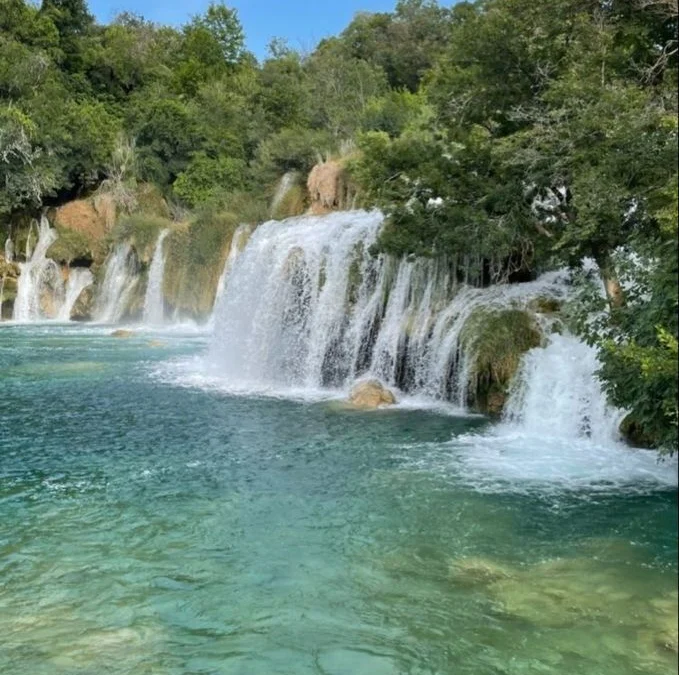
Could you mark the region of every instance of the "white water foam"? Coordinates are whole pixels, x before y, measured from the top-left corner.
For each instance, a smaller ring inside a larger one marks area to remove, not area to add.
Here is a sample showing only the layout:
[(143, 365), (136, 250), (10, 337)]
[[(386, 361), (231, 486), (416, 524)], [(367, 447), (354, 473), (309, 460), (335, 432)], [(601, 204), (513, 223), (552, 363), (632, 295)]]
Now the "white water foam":
[(527, 491), (533, 488), (598, 491), (673, 487), (677, 485), (677, 458), (658, 459), (656, 452), (629, 448), (622, 443), (618, 429), (625, 412), (608, 405), (596, 375), (599, 364), (595, 350), (572, 336), (553, 334), (547, 347), (530, 350), (525, 356), (512, 388), (502, 423), (481, 433), (471, 433), (455, 438), (448, 447), (450, 465), (471, 485), (478, 489), (492, 491)]

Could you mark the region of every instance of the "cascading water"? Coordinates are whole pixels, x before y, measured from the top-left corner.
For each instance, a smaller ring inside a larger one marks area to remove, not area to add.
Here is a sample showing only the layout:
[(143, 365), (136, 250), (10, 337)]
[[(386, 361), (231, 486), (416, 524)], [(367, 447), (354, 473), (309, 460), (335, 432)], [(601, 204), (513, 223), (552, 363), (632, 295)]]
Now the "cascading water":
[(13, 262), (14, 258), (14, 243), (9, 235), (5, 242), (4, 247), (4, 255), (6, 262)]
[(89, 269), (83, 268), (74, 268), (70, 270), (68, 279), (66, 283), (64, 299), (58, 312), (56, 318), (61, 321), (69, 321), (75, 304), (83, 291), (93, 283), (94, 279), (92, 274)]
[(63, 300), (64, 288), (60, 270), (56, 262), (46, 257), (47, 250), (57, 238), (56, 231), (50, 228), (47, 218), (42, 216), (38, 230), (38, 240), (35, 248), (27, 262), (19, 263), (20, 273), (18, 281), (17, 294), (14, 305), (13, 319), (18, 322), (26, 322), (37, 321), (56, 316)]
[(221, 274), (218, 282), (215, 297), (214, 306), (216, 307), (222, 296), (229, 276), (234, 266), (236, 260), (242, 251), (251, 233), (252, 227), (248, 224), (241, 224), (235, 231), (232, 238), (228, 254)]
[(148, 279), (144, 302), (143, 315), (143, 322), (148, 325), (159, 325), (163, 323), (164, 317), (164, 304), (163, 285), (165, 261), (164, 257), (163, 246), (164, 241), (169, 233), (168, 229), (161, 232), (158, 238), (149, 270)]
[[(257, 229), (232, 267), (225, 290), (215, 308), (215, 332), (208, 358), (234, 386), (267, 389), (285, 386), (312, 388), (344, 387), (361, 375), (371, 375), (413, 394), (448, 400), (462, 407), (466, 402), (470, 355), (465, 353), (461, 338), (463, 326), (477, 308), (501, 308), (524, 306), (536, 296), (563, 297), (566, 292), (563, 273), (551, 273), (532, 283), (476, 288), (458, 284), (450, 264), (430, 260), (398, 261), (369, 254), (383, 220), (381, 213), (357, 211), (294, 218), (281, 222), (270, 221)], [(455, 384), (450, 386), (451, 370)]]
[(287, 194), (293, 186), (298, 177), (297, 171), (289, 171), (283, 175), (279, 182), (271, 203), (270, 212), (272, 216), (273, 216)]
[(572, 336), (551, 334), (546, 347), (533, 349), (523, 356), (522, 365), (513, 382), (502, 423), (481, 433), (471, 433), (458, 437), (446, 447), (442, 462), (468, 480), (471, 486), (482, 491), (530, 491), (536, 488), (543, 496), (547, 490), (597, 490), (642, 489), (647, 485), (677, 486), (677, 458), (660, 463), (655, 452), (628, 449), (621, 441), (618, 429), (625, 412), (609, 406), (596, 375), (599, 364), (595, 350)]
[(32, 236), (34, 228), (34, 221), (31, 220), (28, 231), (25, 246), (25, 260), (28, 261), (31, 259), (33, 253), (32, 244)]
[(505, 412), (507, 422), (534, 436), (553, 436), (568, 439), (587, 438), (597, 443), (604, 444), (617, 440), (619, 425), (624, 413), (609, 406), (595, 373), (600, 366), (595, 350), (571, 335), (552, 335), (546, 347), (533, 349), (524, 355), (521, 367), (515, 378)]
[(6, 279), (6, 274), (3, 274), (2, 278), (0, 281), (0, 322), (4, 316), (2, 312), (4, 303), (4, 291)]
[(107, 259), (104, 276), (95, 305), (94, 317), (96, 321), (106, 323), (116, 322), (123, 316), (128, 307), (128, 303), (131, 295), (138, 282), (138, 266), (137, 259), (129, 243), (119, 243)]

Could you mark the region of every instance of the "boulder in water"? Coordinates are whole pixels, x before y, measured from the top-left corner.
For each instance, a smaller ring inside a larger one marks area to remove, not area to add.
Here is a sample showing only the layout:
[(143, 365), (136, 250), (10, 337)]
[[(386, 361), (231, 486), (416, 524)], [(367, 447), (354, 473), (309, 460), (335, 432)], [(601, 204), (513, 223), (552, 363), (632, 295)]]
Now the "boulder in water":
[(75, 302), (71, 311), (70, 319), (74, 321), (86, 321), (92, 319), (92, 314), (94, 299), (94, 294), (91, 286), (87, 286), (82, 291)]
[(375, 409), (382, 406), (396, 404), (396, 399), (393, 393), (380, 382), (377, 380), (364, 380), (355, 384), (350, 393), (349, 398), (349, 403), (358, 408), (365, 409)]
[(129, 338), (134, 336), (134, 332), (126, 329), (118, 329), (110, 333), (111, 337), (122, 338)]

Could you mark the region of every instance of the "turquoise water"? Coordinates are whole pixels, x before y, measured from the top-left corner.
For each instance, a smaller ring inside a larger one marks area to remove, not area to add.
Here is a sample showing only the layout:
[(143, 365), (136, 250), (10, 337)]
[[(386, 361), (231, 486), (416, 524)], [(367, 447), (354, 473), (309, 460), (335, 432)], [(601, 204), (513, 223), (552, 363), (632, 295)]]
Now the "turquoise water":
[[(199, 334), (138, 335), (126, 340), (112, 338), (104, 328), (3, 326), (0, 335), (0, 672), (15, 675), (75, 673), (355, 675), (524, 674), (615, 675), (676, 672), (677, 497), (672, 487), (627, 485), (617, 476), (588, 487), (557, 475), (541, 483), (533, 466), (528, 477), (487, 460), (470, 468), (469, 455), (490, 430), (483, 419), (409, 409), (359, 413), (330, 402), (235, 396), (178, 376), (206, 346)], [(586, 454), (575, 475), (587, 474)], [(553, 452), (547, 441), (535, 453)]]

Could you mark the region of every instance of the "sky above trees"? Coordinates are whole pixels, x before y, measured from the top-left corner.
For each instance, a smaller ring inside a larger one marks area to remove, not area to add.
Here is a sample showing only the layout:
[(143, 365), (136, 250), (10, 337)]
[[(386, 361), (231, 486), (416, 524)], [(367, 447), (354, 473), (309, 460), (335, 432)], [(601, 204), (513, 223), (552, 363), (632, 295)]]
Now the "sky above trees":
[[(247, 47), (261, 59), (266, 55), (267, 46), (273, 37), (288, 39), (291, 46), (302, 51), (311, 51), (320, 39), (341, 32), (358, 11), (381, 12), (394, 10), (395, 0), (332, 0), (320, 3), (309, 0), (233, 0), (227, 4), (237, 10), (245, 31)], [(118, 13), (125, 11), (137, 13), (152, 21), (165, 24), (178, 25), (186, 22), (191, 15), (204, 12), (210, 0), (188, 3), (181, 0), (169, 0), (161, 4), (153, 0), (93, 0), (90, 4), (90, 9), (101, 23), (107, 23)], [(447, 5), (453, 3), (442, 2)]]

